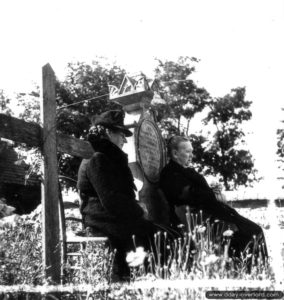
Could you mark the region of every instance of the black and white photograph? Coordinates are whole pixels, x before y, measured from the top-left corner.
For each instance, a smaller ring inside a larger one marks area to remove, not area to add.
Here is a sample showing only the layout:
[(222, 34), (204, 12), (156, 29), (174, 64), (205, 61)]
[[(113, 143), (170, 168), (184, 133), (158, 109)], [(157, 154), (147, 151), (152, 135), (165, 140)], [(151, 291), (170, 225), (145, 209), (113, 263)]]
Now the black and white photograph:
[(133, 0), (59, 0), (12, 0), (0, 2), (0, 300), (83, 299), (183, 300), (190, 299), (284, 299), (284, 0), (147, 0), (143, 1)]

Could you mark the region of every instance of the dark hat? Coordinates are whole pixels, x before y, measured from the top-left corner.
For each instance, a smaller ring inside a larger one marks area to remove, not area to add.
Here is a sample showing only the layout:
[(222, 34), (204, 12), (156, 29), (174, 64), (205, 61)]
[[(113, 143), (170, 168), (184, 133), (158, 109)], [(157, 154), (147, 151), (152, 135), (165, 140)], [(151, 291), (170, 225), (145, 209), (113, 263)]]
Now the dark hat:
[(95, 126), (100, 125), (105, 127), (106, 128), (111, 129), (118, 130), (124, 133), (126, 137), (129, 137), (133, 135), (131, 131), (124, 125), (124, 120), (125, 114), (123, 111), (119, 110), (111, 110), (103, 113), (99, 115), (94, 116), (92, 119), (92, 124)]

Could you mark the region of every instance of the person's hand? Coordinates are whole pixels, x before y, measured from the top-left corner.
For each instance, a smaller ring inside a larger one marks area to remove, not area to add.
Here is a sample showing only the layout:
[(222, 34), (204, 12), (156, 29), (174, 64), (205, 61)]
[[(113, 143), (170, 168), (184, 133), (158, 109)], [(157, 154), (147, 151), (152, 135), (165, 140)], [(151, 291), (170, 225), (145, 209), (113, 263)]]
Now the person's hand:
[(222, 184), (216, 181), (212, 181), (214, 182), (211, 182), (210, 187), (214, 192), (215, 193), (219, 193), (217, 192), (221, 193), (223, 189), (223, 188)]
[(226, 202), (226, 197), (222, 192), (218, 191), (216, 192), (213, 190), (215, 194), (216, 199), (221, 202), (226, 203), (227, 201)]
[(149, 212), (147, 208), (146, 204), (140, 201), (138, 201), (139, 206), (143, 209), (144, 213), (144, 217), (147, 218), (149, 216)]

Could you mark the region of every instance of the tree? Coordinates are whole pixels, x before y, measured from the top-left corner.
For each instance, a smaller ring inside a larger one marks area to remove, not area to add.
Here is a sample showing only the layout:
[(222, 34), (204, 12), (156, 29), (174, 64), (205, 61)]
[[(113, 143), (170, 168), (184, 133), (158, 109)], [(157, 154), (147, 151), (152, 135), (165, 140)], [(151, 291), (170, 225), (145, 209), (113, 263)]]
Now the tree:
[(39, 86), (35, 86), (33, 91), (32, 91), (28, 93), (18, 93), (16, 96), (17, 102), (17, 106), (20, 108), (18, 118), (22, 119), (28, 122), (31, 122), (40, 123), (40, 91)]
[(190, 121), (197, 112), (201, 112), (205, 106), (209, 96), (208, 92), (203, 88), (199, 88), (189, 76), (196, 70), (192, 63), (198, 62), (197, 58), (179, 57), (178, 62), (168, 61), (163, 62), (158, 59), (158, 65), (155, 71), (155, 76), (161, 87), (165, 100), (165, 104), (158, 104), (153, 107), (158, 111), (158, 117), (157, 119), (162, 130), (166, 136), (171, 134), (188, 135)]
[[(15, 104), (17, 105), (18, 109), (15, 110), (15, 108), (12, 104), (11, 99), (3, 91), (0, 91), (0, 98), (1, 112), (17, 118), (22, 119), (28, 122), (40, 123), (40, 96), (39, 87), (35, 86), (33, 91), (29, 93), (19, 93), (13, 94), (17, 102)], [(13, 142), (13, 146), (18, 155), (19, 159), (17, 162), (19, 165), (23, 160), (29, 167), (26, 172), (26, 180), (32, 174), (40, 175), (41, 171), (40, 170), (41, 154), (38, 148), (34, 148), (17, 142)]]
[[(114, 85), (119, 86), (124, 78), (125, 71), (119, 67), (108, 63), (105, 59), (100, 59), (100, 61), (96, 60), (89, 64), (82, 62), (74, 62), (68, 64), (66, 78), (62, 81), (56, 80), (57, 121), (56, 126), (58, 131), (78, 138), (86, 139), (87, 134), (91, 124), (90, 117), (95, 114), (98, 114), (108, 109), (120, 109), (121, 107), (116, 103), (109, 101), (109, 92), (108, 85)], [(33, 91), (29, 93), (17, 93), (16, 98), (18, 103), (19, 111), (17, 117), (28, 122), (40, 123), (40, 95), (39, 88), (35, 87)], [(58, 154), (59, 170), (59, 174), (64, 178), (70, 178), (61, 183), (66, 187), (75, 188), (75, 183), (77, 178), (78, 167), (82, 159), (65, 154)], [(33, 170), (39, 172), (41, 159), (39, 151), (22, 145), (16, 145), (21, 147), (19, 147), (20, 156), (28, 162), (33, 161)], [(0, 90), (0, 104), (3, 111), (10, 114), (13, 112), (9, 109), (10, 100)]]
[[(112, 85), (119, 86), (124, 78), (125, 70), (117, 66), (109, 64), (102, 59), (99, 61), (93, 61), (90, 65), (82, 62), (69, 63), (65, 80), (62, 82), (57, 81), (57, 130), (63, 133), (79, 138), (86, 139), (87, 134), (91, 124), (90, 119), (91, 115), (99, 114), (104, 111), (110, 109), (122, 109), (119, 105), (113, 102), (109, 101), (109, 90), (108, 85)], [(71, 181), (66, 181), (65, 184), (68, 187), (74, 187), (74, 180), (77, 181), (77, 172), (81, 159), (64, 154), (58, 154), (60, 174), (71, 179)]]
[[(125, 71), (119, 67), (107, 65), (103, 66), (102, 62), (93, 61), (91, 65), (81, 62), (69, 63), (65, 80), (62, 82), (57, 81), (57, 103), (58, 107), (57, 111), (57, 129), (62, 132), (73, 135), (78, 138), (85, 137), (90, 125), (90, 116), (97, 114), (108, 109), (119, 108), (121, 107), (116, 104), (109, 101), (109, 92), (108, 85), (120, 85), (124, 76)], [(88, 99), (90, 101), (83, 101)]]
[[(279, 158), (278, 159), (279, 164), (280, 162), (279, 168), (283, 168), (281, 169), (284, 170), (283, 166), (284, 160), (284, 128), (281, 128), (277, 129), (277, 149), (276, 154), (277, 154)], [(278, 179), (283, 179), (282, 177)], [(284, 108), (281, 109), (284, 111)], [(284, 123), (283, 119), (282, 122)]]
[(209, 103), (210, 110), (207, 116), (202, 122), (206, 125), (214, 125), (215, 129), (211, 137), (206, 139), (202, 136), (193, 136), (193, 141), (195, 158), (195, 162), (199, 162), (201, 168), (206, 175), (220, 175), (226, 190), (230, 190), (238, 186), (242, 185), (246, 186), (255, 180), (257, 180), (256, 175), (256, 169), (254, 169), (254, 164), (251, 153), (247, 150), (243, 148), (245, 144), (244, 138), (245, 134), (241, 126), (244, 121), (248, 121), (252, 115), (249, 109), (251, 102), (245, 100), (245, 88), (240, 88), (232, 89), (231, 93), (221, 98), (212, 99)]
[(0, 103), (1, 113), (3, 114), (12, 115), (12, 111), (10, 106), (11, 102), (10, 98), (7, 96), (3, 90), (0, 90)]

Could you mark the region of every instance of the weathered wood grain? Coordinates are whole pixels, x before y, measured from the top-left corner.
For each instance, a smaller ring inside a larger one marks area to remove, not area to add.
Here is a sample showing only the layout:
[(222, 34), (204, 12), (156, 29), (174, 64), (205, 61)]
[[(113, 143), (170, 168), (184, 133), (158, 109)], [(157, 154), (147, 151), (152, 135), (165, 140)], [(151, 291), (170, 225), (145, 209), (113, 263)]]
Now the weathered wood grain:
[[(39, 124), (27, 122), (4, 114), (0, 114), (0, 137), (12, 140), (19, 143), (23, 143), (29, 146), (42, 148), (43, 138), (43, 132), (42, 128)], [(89, 142), (71, 137), (67, 135), (61, 133), (57, 133), (56, 140), (50, 141), (54, 144), (57, 140), (57, 151), (71, 155), (80, 157), (85, 158), (89, 158), (93, 154), (93, 150)]]
[(62, 153), (66, 153), (70, 155), (79, 157), (84, 158), (90, 158), (92, 155), (94, 151), (92, 147), (88, 141), (86, 141), (74, 138), (64, 134), (59, 133), (58, 135), (57, 133), (57, 150)]
[(42, 135), (42, 129), (40, 125), (36, 123), (26, 122), (23, 120), (18, 119), (4, 114), (0, 114), (0, 137), (12, 140), (16, 142), (23, 143), (29, 146), (41, 147)]
[(42, 135), (43, 143), (42, 147), (44, 160), (44, 180), (42, 192), (42, 205), (43, 227), (43, 264), (46, 278), (50, 278), (55, 283), (59, 284), (61, 279), (61, 253), (60, 236), (59, 213), (59, 187), (58, 182), (57, 159), (56, 130), (54, 124), (56, 124), (56, 105), (55, 82), (55, 75), (50, 65), (48, 64), (42, 68), (43, 76), (43, 98), (42, 109), (43, 133)]

